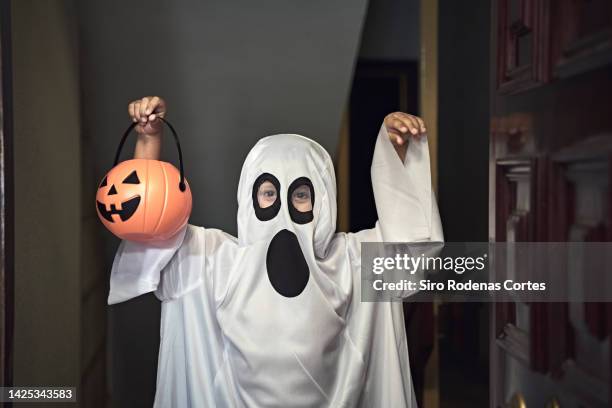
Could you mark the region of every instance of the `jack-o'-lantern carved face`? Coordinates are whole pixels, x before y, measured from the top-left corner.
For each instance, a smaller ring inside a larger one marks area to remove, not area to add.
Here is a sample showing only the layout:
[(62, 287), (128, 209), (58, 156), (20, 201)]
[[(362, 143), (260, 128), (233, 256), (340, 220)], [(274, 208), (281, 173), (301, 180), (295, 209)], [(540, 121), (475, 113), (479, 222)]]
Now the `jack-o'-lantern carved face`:
[[(97, 207), (100, 214), (103, 218), (110, 222), (114, 222), (112, 215), (114, 214), (118, 215), (121, 221), (125, 222), (135, 213), (141, 201), (142, 188), (141, 183), (136, 170), (134, 170), (120, 182), (120, 188), (123, 194), (119, 195), (115, 184), (118, 180), (111, 184), (106, 193), (107, 199), (104, 204), (97, 200)], [(99, 187), (101, 189), (109, 186), (107, 174), (102, 181)]]
[(96, 196), (96, 207), (100, 219), (109, 230), (122, 239), (145, 241), (162, 240), (172, 235), (185, 225), (190, 214), (192, 202), (191, 192), (187, 183), (184, 192), (179, 188), (180, 174), (178, 170), (169, 163), (156, 160), (132, 159), (120, 163), (108, 172), (100, 184)]

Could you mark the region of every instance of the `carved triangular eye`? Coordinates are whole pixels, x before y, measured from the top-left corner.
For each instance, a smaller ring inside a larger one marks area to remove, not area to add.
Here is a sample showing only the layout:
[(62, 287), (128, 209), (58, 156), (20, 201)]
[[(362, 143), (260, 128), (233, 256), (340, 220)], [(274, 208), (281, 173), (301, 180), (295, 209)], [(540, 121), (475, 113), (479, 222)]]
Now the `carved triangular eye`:
[(130, 184), (139, 184), (140, 182), (140, 181), (135, 170), (130, 175), (123, 180), (123, 183)]
[(104, 187), (107, 185), (107, 176), (105, 176), (100, 184), (99, 188)]

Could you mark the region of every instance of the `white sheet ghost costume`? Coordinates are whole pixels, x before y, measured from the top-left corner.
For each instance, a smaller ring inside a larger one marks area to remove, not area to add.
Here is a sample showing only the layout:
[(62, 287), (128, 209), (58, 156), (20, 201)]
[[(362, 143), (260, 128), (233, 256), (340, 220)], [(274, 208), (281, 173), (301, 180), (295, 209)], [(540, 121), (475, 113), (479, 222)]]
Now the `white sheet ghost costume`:
[[(218, 230), (189, 225), (172, 239), (155, 245), (123, 241), (113, 263), (108, 303), (113, 304), (153, 291), (162, 302), (161, 333), (155, 407), (416, 407), (410, 374), (402, 305), (396, 302), (365, 303), (360, 301), (360, 243), (371, 241), (442, 241), (441, 224), (431, 184), (428, 145), (425, 137), (410, 141), (405, 164), (400, 161), (383, 126), (378, 136), (371, 171), (379, 220), (374, 228), (356, 233), (336, 233), (336, 188), (333, 164), (327, 152), (313, 140), (297, 135), (276, 135), (261, 139), (248, 154), (242, 169), (238, 191), (238, 239)], [(290, 205), (291, 185), (310, 182), (314, 199), (312, 213), (297, 213)], [(253, 191), (263, 179), (273, 182), (279, 190), (277, 203), (265, 209), (260, 209)]]

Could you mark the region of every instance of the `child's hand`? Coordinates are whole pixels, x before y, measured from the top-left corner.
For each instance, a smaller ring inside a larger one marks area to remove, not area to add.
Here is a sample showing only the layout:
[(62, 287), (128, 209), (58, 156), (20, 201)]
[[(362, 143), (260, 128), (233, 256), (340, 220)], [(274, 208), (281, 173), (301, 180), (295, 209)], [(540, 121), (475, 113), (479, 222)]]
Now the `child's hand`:
[(401, 112), (395, 112), (385, 116), (384, 123), (392, 143), (396, 146), (405, 146), (410, 137), (418, 137), (426, 132), (425, 126), (423, 121), (421, 118)]
[(166, 104), (164, 100), (157, 96), (148, 96), (130, 103), (128, 107), (129, 114), (133, 121), (139, 123), (135, 128), (139, 134), (148, 135), (160, 135), (163, 125), (157, 117), (165, 117), (166, 113)]
[(419, 137), (425, 134), (426, 130), (423, 120), (418, 117), (401, 112), (395, 112), (385, 116), (384, 123), (390, 139), (401, 161), (404, 162), (406, 156), (409, 138), (412, 137)]
[(133, 121), (138, 123), (135, 128), (139, 135), (136, 143), (134, 157), (136, 159), (144, 159), (159, 160), (161, 148), (161, 137), (163, 124), (158, 117), (165, 117), (166, 113), (166, 106), (165, 102), (162, 98), (155, 96), (150, 96), (131, 102), (128, 107), (129, 114)]

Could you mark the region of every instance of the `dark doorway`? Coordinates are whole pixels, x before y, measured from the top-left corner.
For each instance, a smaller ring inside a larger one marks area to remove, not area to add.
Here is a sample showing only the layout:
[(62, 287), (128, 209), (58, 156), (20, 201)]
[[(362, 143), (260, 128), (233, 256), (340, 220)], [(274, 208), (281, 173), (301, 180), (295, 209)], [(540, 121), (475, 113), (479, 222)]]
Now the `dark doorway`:
[[(488, 238), (488, 183), (490, 48), (490, 0), (480, 0), (470, 3), (468, 8), (464, 2), (450, 1), (439, 1), (438, 67), (438, 200), (446, 242), (486, 242)], [(488, 304), (468, 303), (445, 303), (439, 306), (439, 357), (440, 407), (480, 407), (489, 406), (488, 391), (489, 358), (488, 351)]]
[(374, 227), (377, 218), (370, 175), (370, 167), (377, 135), (383, 119), (388, 113), (401, 111), (414, 114), (418, 114), (418, 61), (399, 62), (360, 60), (357, 64), (350, 97), (349, 113), (350, 147), (350, 223), (351, 232)]

